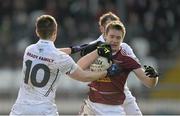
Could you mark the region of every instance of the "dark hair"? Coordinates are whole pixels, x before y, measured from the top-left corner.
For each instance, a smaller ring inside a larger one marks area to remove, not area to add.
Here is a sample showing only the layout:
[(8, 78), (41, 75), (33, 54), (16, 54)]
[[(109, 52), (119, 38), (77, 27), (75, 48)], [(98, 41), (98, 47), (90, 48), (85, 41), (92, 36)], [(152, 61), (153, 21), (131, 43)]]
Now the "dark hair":
[(38, 17), (36, 21), (36, 25), (37, 33), (39, 34), (40, 38), (44, 39), (48, 39), (49, 38), (53, 35), (56, 30), (57, 26), (56, 20), (54, 19), (55, 18), (49, 15), (43, 15), (39, 17)]
[(111, 21), (115, 21), (120, 20), (118, 16), (117, 16), (113, 13), (111, 12), (110, 12), (103, 14), (99, 19), (99, 26), (105, 26), (106, 25), (106, 21), (111, 20)]
[(123, 39), (126, 33), (126, 30), (122, 22), (120, 21), (112, 21), (110, 22), (106, 25), (105, 32), (105, 34), (107, 34), (111, 28), (112, 29), (121, 30), (123, 33)]

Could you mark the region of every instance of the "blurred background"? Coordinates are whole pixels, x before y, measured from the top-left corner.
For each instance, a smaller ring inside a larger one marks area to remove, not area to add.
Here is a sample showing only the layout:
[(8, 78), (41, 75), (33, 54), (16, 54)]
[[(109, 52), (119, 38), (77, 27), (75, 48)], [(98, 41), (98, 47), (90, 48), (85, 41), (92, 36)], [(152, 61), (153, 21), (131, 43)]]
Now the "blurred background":
[[(136, 98), (141, 110), (142, 110), (143, 114), (151, 114), (156, 115), (161, 114), (180, 114), (180, 37), (180, 0), (5, 0), (0, 0), (0, 114), (9, 114), (10, 110), (16, 99), (21, 81), (22, 81), (21, 73), (23, 52), (29, 44), (39, 41), (35, 34), (35, 19), (42, 14), (49, 14), (55, 17), (59, 25), (58, 39), (55, 43), (57, 47), (62, 47), (81, 44), (94, 40), (100, 36), (100, 32), (98, 28), (98, 23), (99, 17), (104, 13), (111, 11), (120, 17), (127, 30), (125, 40), (133, 49), (142, 64), (147, 64), (155, 67), (161, 74), (157, 87), (150, 89), (147, 88), (139, 82), (133, 74), (129, 74), (128, 85), (133, 94)], [(84, 83), (73, 80), (68, 77), (65, 77), (60, 79), (59, 85), (57, 91), (56, 101), (58, 108), (60, 114), (76, 114), (80, 111), (81, 105), (86, 97), (88, 92), (87, 83)], [(72, 56), (76, 61), (79, 57), (78, 54)]]

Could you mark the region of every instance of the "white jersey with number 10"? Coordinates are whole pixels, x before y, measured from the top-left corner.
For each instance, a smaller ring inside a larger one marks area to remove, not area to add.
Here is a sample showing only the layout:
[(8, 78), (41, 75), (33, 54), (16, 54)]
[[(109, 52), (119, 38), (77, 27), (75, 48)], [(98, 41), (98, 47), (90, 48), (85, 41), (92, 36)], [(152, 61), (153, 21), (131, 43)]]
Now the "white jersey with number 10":
[(22, 84), (21, 85), (20, 89), (16, 103), (25, 104), (25, 103), (29, 104), (39, 104), (48, 102), (49, 103), (54, 103), (55, 94), (57, 86), (58, 79), (63, 75), (69, 73), (71, 73), (76, 70), (77, 66), (70, 56), (56, 49), (52, 41), (40, 40), (35, 44), (31, 45), (30, 46), (26, 48), (24, 55), (23, 64), (23, 73), (24, 79)]

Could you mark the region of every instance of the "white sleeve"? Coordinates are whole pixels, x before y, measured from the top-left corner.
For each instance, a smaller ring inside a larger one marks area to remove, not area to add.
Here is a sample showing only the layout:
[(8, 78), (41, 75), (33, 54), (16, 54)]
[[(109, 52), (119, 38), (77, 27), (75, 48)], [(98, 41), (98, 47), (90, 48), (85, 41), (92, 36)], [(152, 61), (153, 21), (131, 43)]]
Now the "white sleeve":
[(67, 55), (63, 55), (65, 56), (61, 57), (59, 64), (59, 68), (62, 73), (66, 74), (70, 74), (74, 72), (78, 67), (78, 66), (75, 62), (70, 56), (66, 54)]
[(70, 74), (74, 72), (79, 66), (75, 63), (73, 59), (70, 57), (68, 64), (69, 63), (68, 67), (69, 65), (67, 72), (66, 73)]
[(98, 41), (106, 42), (105, 41), (105, 40), (102, 34), (97, 40)]
[(123, 42), (121, 45), (122, 51), (124, 51), (122, 54), (124, 53), (124, 55), (128, 56), (135, 60), (136, 61), (140, 64), (139, 60), (134, 53), (132, 49), (128, 44)]
[(99, 36), (99, 38), (91, 42), (90, 43), (90, 44), (94, 43), (98, 41), (105, 42), (105, 38), (104, 40), (103, 35)]

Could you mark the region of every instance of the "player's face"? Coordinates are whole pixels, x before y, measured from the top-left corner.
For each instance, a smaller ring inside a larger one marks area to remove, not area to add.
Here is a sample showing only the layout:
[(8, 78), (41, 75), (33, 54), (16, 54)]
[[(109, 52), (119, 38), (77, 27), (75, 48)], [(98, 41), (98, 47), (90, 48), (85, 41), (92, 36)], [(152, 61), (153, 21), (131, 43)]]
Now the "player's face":
[(105, 35), (106, 41), (106, 42), (110, 44), (113, 52), (115, 52), (119, 51), (120, 45), (122, 43), (123, 39), (123, 32), (121, 30), (111, 29), (110, 29), (108, 33)]

